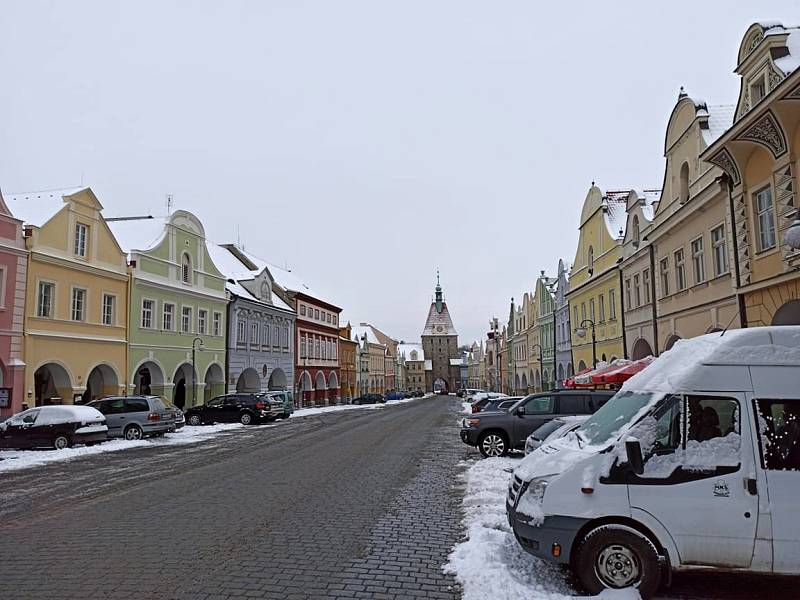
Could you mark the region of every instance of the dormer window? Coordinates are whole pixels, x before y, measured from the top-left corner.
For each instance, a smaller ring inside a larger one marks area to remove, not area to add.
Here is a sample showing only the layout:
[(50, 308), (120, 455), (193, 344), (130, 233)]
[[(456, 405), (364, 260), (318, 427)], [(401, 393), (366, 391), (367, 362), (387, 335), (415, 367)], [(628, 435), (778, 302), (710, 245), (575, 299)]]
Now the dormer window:
[(184, 253), (182, 257), (181, 276), (183, 283), (188, 284), (192, 284), (192, 272), (191, 259), (188, 253)]
[(270, 286), (268, 281), (262, 281), (261, 288), (261, 300), (269, 302), (271, 297), (270, 292)]
[(766, 95), (766, 84), (765, 79), (763, 75), (761, 75), (750, 85), (751, 105), (755, 105), (763, 99)]
[(87, 254), (88, 226), (78, 222), (75, 227), (74, 250), (74, 254), (79, 257), (84, 258), (88, 255)]

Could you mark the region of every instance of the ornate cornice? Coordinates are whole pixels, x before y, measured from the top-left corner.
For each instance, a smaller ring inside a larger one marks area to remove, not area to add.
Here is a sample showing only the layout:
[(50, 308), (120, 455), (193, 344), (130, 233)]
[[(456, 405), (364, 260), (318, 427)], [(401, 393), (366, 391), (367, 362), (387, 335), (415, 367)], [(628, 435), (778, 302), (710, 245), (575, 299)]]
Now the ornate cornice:
[(737, 164), (727, 149), (723, 148), (710, 158), (707, 161), (719, 167), (728, 174), (735, 186), (741, 184), (741, 176)]
[(787, 152), (787, 143), (781, 127), (772, 111), (768, 110), (755, 121), (743, 132), (736, 138), (737, 140), (750, 141), (758, 143), (766, 147), (772, 152), (774, 157), (778, 158)]

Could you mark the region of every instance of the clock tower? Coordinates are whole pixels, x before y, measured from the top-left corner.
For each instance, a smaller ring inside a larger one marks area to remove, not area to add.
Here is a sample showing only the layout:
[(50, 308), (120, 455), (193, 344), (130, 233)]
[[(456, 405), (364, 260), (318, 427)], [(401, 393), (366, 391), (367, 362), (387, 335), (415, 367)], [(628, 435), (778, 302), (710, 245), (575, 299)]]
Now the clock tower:
[[(458, 361), (461, 357), (458, 347), (458, 337), (445, 301), (437, 271), (437, 283), (433, 300), (430, 307), (424, 330), (421, 337), (426, 364), (426, 389), (436, 391), (444, 387), (449, 393), (457, 390), (460, 382), (460, 370)], [(451, 363), (456, 360), (456, 364)]]

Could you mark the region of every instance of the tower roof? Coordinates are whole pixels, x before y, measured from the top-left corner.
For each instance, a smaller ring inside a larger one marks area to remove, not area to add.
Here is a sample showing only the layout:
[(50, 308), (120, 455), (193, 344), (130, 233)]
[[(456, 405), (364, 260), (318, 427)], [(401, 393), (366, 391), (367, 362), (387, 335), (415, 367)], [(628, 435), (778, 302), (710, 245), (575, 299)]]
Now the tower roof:
[(457, 333), (445, 301), (444, 301), (442, 289), (439, 279), (439, 274), (437, 270), (437, 282), (434, 299), (431, 304), (422, 336), (447, 335), (457, 335)]

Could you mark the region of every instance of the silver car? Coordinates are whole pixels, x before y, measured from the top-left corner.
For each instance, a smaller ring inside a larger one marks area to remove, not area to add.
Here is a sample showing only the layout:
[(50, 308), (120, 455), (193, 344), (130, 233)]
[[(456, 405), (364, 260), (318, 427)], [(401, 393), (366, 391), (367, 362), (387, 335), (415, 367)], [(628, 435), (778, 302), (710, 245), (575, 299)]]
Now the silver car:
[(130, 396), (126, 397), (118, 396), (93, 401), (87, 404), (98, 410), (105, 416), (109, 437), (122, 437), (128, 440), (137, 440), (147, 436), (153, 436), (162, 435), (174, 430), (176, 425), (173, 411), (164, 404), (160, 397), (154, 396)]
[(576, 416), (564, 416), (555, 418), (539, 427), (526, 439), (525, 448), (525, 454), (527, 455), (534, 451), (547, 441), (563, 437), (579, 428), (588, 418), (591, 415), (580, 415)]

